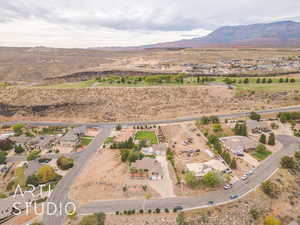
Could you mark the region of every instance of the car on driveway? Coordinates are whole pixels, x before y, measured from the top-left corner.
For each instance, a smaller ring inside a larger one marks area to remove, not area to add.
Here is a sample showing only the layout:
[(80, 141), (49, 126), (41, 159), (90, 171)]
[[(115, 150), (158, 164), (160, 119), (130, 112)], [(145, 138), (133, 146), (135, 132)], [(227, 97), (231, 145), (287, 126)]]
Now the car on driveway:
[(224, 184), (224, 189), (227, 190), (231, 189), (233, 186), (232, 184), (226, 184), (225, 186)]
[(239, 197), (236, 193), (235, 195), (231, 195), (230, 198), (231, 200), (235, 199)]

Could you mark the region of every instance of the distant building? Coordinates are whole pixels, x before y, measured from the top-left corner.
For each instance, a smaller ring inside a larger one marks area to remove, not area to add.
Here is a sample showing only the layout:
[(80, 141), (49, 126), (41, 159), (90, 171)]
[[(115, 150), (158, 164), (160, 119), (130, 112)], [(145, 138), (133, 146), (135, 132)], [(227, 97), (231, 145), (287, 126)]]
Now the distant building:
[(159, 143), (161, 144), (155, 144), (150, 147), (145, 147), (141, 149), (142, 153), (145, 155), (152, 155), (161, 156), (165, 156), (167, 151), (167, 145), (163, 143)]
[(19, 136), (10, 137), (9, 139), (15, 143), (15, 144), (20, 145), (23, 147), (26, 147), (28, 142), (30, 141), (31, 137), (25, 136), (27, 135), (23, 134)]
[(57, 139), (57, 137), (53, 135), (40, 135), (42, 136), (38, 136), (29, 141), (29, 144), (32, 149), (43, 150), (47, 150), (51, 149), (52, 145), (54, 144)]
[(77, 127), (70, 130), (60, 139), (60, 145), (65, 148), (70, 148), (71, 151), (75, 149), (76, 145), (77, 145), (80, 143), (80, 139), (83, 135), (84, 136), (86, 129), (87, 129), (86, 126), (80, 126), (82, 127)]
[(226, 149), (230, 151), (236, 155), (243, 155), (245, 151), (246, 152), (250, 151), (255, 150), (258, 145), (259, 144), (255, 141), (245, 136), (228, 136), (230, 137), (226, 137), (220, 138), (220, 140), (223, 145)]

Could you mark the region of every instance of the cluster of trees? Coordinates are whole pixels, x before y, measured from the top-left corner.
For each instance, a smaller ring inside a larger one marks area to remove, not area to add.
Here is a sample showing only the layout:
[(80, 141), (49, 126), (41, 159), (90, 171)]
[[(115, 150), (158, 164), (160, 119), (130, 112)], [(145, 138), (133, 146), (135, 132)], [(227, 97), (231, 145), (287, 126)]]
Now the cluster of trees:
[(201, 116), (200, 122), (201, 124), (206, 125), (212, 123), (217, 124), (215, 123), (219, 123), (219, 118), (216, 116), (203, 116), (202, 118)]
[(275, 137), (274, 133), (271, 133), (268, 138), (268, 142), (267, 140), (267, 136), (265, 134), (261, 134), (260, 139), (259, 138), (260, 143), (265, 144), (271, 145), (275, 145)]
[(5, 140), (0, 140), (0, 151), (7, 151), (12, 149), (13, 147), (13, 143), (12, 141), (8, 139), (3, 139)]
[(260, 121), (261, 117), (261, 115), (255, 112), (251, 112), (249, 118), (252, 120)]
[(150, 128), (148, 129), (155, 128), (156, 127), (155, 123), (154, 125), (147, 125), (147, 124), (144, 126), (141, 125), (141, 126), (136, 125), (138, 126), (133, 126), (133, 129), (145, 129), (143, 128), (147, 129)]
[(300, 119), (300, 112), (281, 112), (277, 114), (277, 116), (280, 120), (283, 124), (284, 123)]
[(73, 167), (74, 165), (74, 160), (70, 158), (64, 157), (66, 156), (62, 156), (58, 158), (56, 164), (57, 162), (57, 165), (60, 169), (65, 170), (67, 170)]
[(52, 181), (56, 181), (60, 179), (62, 177), (57, 174), (56, 174), (54, 170), (51, 166), (47, 165), (43, 165), (37, 172), (38, 173), (28, 176), (26, 181), (27, 185), (30, 184), (36, 186), (40, 184), (44, 184), (48, 183)]
[(232, 169), (236, 169), (237, 167), (237, 163), (235, 158), (231, 158), (230, 154), (226, 151), (223, 151), (222, 148), (220, 141), (218, 137), (214, 135), (210, 135), (208, 138), (208, 140), (209, 144), (213, 146), (214, 151), (218, 153), (230, 167)]
[(247, 136), (248, 132), (247, 134), (247, 126), (245, 122), (239, 123), (241, 122), (237, 122), (235, 125), (234, 129), (233, 130), (235, 134), (235, 135), (246, 136)]
[(24, 124), (18, 123), (16, 125), (15, 123), (12, 127), (14, 131), (16, 134), (17, 135), (21, 135), (23, 132), (23, 128), (26, 126)]
[(208, 187), (215, 187), (219, 186), (222, 182), (222, 180), (221, 175), (215, 172), (209, 172), (206, 174), (200, 179), (198, 179), (195, 175), (195, 173), (191, 171), (187, 171), (184, 176), (185, 183), (189, 186), (187, 187), (193, 188), (193, 189), (198, 187), (202, 184)]
[[(249, 84), (250, 83), (250, 79), (249, 78), (239, 79), (240, 80), (229, 78), (228, 77), (223, 79), (223, 82), (227, 84), (233, 84), (237, 83), (241, 84), (241, 83), (245, 84)], [(255, 82), (258, 84), (260, 83), (264, 84), (266, 83), (270, 84), (273, 83), (274, 79), (270, 78), (257, 78)], [(297, 81), (293, 78), (289, 79), (290, 78), (279, 78), (281, 79), (277, 80), (280, 83), (286, 83), (291, 82), (289, 83), (294, 83)], [(276, 82), (276, 80), (274, 81)]]
[(115, 143), (117, 142), (112, 143), (111, 147), (109, 148), (114, 149), (131, 149), (135, 147), (135, 145), (133, 141), (133, 139), (131, 136), (127, 141), (121, 142)]
[(136, 150), (132, 150), (124, 149), (125, 150), (121, 150), (121, 161), (123, 162), (127, 162), (132, 163), (138, 161), (136, 160), (140, 160), (144, 158), (144, 153), (143, 155), (140, 151)]
[(280, 193), (279, 190), (278, 186), (274, 183), (268, 180), (269, 181), (266, 181), (261, 184), (261, 188), (263, 192), (271, 198), (277, 198)]

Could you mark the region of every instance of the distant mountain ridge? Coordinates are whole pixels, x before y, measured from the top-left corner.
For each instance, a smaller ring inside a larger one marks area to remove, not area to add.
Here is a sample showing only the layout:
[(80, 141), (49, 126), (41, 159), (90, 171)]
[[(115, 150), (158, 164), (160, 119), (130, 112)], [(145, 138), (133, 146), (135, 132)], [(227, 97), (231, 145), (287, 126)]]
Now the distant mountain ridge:
[(300, 23), (291, 21), (279, 21), (281, 22), (267, 23), (255, 24), (249, 25), (227, 26), (219, 28), (206, 36), (198, 38), (188, 39), (171, 42), (167, 42), (141, 46), (135, 47), (126, 47), (126, 49), (130, 49), (165, 48), (207, 47), (300, 47)]

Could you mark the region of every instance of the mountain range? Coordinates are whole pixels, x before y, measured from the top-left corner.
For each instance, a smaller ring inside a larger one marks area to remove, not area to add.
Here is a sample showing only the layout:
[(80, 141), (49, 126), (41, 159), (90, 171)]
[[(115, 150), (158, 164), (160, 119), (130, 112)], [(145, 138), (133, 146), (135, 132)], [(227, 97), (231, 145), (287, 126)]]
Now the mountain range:
[(159, 48), (197, 48), (201, 47), (205, 48), (210, 47), (300, 47), (300, 23), (291, 21), (280, 21), (280, 22), (256, 24), (249, 25), (227, 26), (222, 27), (212, 32), (206, 36), (197, 38), (180, 40), (179, 41), (167, 42), (160, 43), (135, 47), (125, 47), (120, 48), (116, 47), (110, 48), (96, 48), (99, 49), (115, 50), (122, 49), (136, 49)]

